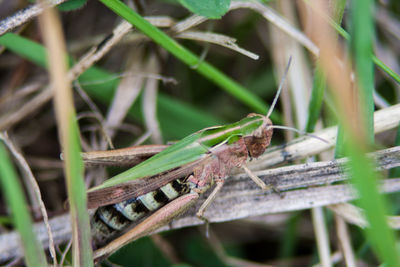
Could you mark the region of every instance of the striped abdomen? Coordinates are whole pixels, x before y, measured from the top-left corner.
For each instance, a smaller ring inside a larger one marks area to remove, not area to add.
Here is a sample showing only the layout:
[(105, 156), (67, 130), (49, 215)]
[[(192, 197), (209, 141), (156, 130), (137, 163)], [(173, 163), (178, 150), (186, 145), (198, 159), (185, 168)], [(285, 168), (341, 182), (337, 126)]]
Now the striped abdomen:
[(189, 184), (182, 180), (175, 180), (156, 190), (143, 195), (119, 203), (98, 208), (92, 220), (92, 227), (94, 238), (97, 243), (101, 243), (128, 228), (132, 224), (149, 215), (156, 210), (160, 208), (172, 200), (190, 191)]

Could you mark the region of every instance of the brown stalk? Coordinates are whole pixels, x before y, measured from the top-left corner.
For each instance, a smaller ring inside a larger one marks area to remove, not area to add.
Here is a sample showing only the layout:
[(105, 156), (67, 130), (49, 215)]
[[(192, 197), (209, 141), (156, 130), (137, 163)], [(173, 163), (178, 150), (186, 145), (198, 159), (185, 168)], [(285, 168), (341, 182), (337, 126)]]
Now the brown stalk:
[(362, 147), (366, 140), (363, 124), (363, 119), (360, 114), (360, 107), (358, 104), (358, 90), (353, 82), (351, 75), (353, 74), (352, 69), (341, 45), (336, 37), (334, 32), (324, 17), (331, 17), (328, 3), (324, 1), (314, 1), (314, 8), (309, 14), (313, 22), (309, 33), (311, 38), (320, 49), (320, 58), (321, 64), (327, 75), (327, 80), (334, 95), (338, 108), (339, 116), (342, 120), (344, 126), (354, 138), (351, 139), (355, 141)]
[[(49, 70), (50, 79), (54, 93), (54, 103), (62, 150), (64, 151), (65, 159), (65, 169), (66, 182), (70, 194), (72, 189), (71, 178), (73, 174), (69, 166), (72, 152), (70, 147), (71, 131), (72, 124), (74, 123), (75, 115), (72, 91), (70, 87), (70, 79), (68, 78), (66, 50), (60, 19), (55, 11), (51, 8), (47, 8), (39, 18), (39, 23), (48, 52)], [(82, 251), (91, 252), (89, 241), (85, 236), (85, 231), (90, 232), (89, 219), (85, 220), (79, 213), (78, 207), (73, 203), (71, 205), (71, 217), (73, 245), (73, 254), (74, 266), (81, 266), (90, 261), (92, 255), (83, 255)], [(44, 0), (41, 3), (46, 6), (48, 3)], [(80, 229), (82, 227), (87, 229)]]

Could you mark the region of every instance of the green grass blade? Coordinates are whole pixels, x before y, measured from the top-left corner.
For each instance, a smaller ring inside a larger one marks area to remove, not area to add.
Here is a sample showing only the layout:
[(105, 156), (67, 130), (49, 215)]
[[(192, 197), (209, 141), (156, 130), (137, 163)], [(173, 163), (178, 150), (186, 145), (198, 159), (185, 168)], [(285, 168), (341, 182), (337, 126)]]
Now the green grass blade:
[[(357, 140), (358, 136), (351, 136), (351, 140), (346, 143), (346, 151), (352, 160), (349, 163), (352, 180), (358, 191), (360, 196), (358, 201), (360, 205), (364, 210), (370, 225), (366, 230), (367, 236), (371, 242), (372, 246), (381, 260), (385, 262), (388, 266), (400, 266), (400, 259), (396, 251), (396, 245), (393, 231), (388, 227), (386, 216), (387, 210), (383, 196), (380, 195), (378, 189), (378, 176), (374, 170), (374, 166), (370, 160), (365, 156), (366, 151), (362, 149), (363, 144), (359, 144)], [(373, 12), (374, 2), (371, 0), (357, 0), (352, 1), (351, 14), (352, 29), (351, 46), (355, 64), (356, 74), (360, 96), (360, 106), (361, 116), (364, 121), (360, 124), (364, 127), (365, 137), (365, 141), (368, 146), (373, 145), (374, 141), (373, 117), (374, 107), (373, 99), (374, 81), (373, 64), (371, 55), (373, 55), (372, 45), (374, 40), (374, 33)]]
[(47, 68), (47, 61), (44, 47), (38, 43), (18, 35), (13, 33), (8, 33), (0, 37), (0, 45), (4, 46), (9, 50), (30, 61), (44, 68)]
[(295, 213), (287, 220), (284, 234), (281, 240), (281, 243), (279, 249), (279, 258), (288, 259), (294, 257), (296, 248), (298, 244), (299, 240), (298, 233), (299, 229), (299, 222), (300, 218), (299, 213)]
[(342, 124), (343, 123), (339, 123), (337, 133), (337, 139), (335, 149), (335, 158), (341, 158), (346, 156), (345, 153), (345, 147), (344, 128)]
[(228, 77), (210, 64), (200, 59), (191, 52), (176, 42), (163, 32), (148, 22), (143, 18), (120, 1), (116, 0), (99, 0), (103, 3), (117, 14), (129, 22), (161, 46), (190, 67), (196, 66), (195, 70), (210, 80), (218, 85), (232, 95), (258, 112), (262, 113), (266, 113), (268, 108), (259, 98), (248, 91), (243, 87)]
[(312, 91), (308, 109), (308, 117), (306, 127), (306, 132), (313, 132), (318, 119), (320, 115), (322, 104), (324, 98), (324, 94), (326, 86), (326, 82), (324, 73), (319, 64), (317, 64), (314, 78)]
[[(69, 134), (66, 137), (64, 152), (64, 156), (65, 168), (71, 216), (71, 221), (75, 223), (78, 227), (73, 228), (73, 234), (76, 238), (74, 240), (75, 242), (79, 242), (79, 244), (73, 244), (74, 252), (74, 262), (79, 261), (79, 266), (93, 266), (91, 240), (90, 221), (87, 209), (87, 204), (86, 187), (84, 183), (84, 165), (81, 156), (81, 152), (78, 127), (76, 117), (74, 113), (69, 114), (68, 127)], [(78, 260), (77, 256), (77, 252), (80, 256)]]
[(374, 73), (371, 55), (373, 55), (373, 51), (374, 27), (372, 15), (372, 10), (373, 6), (372, 1), (359, 1), (357, 0), (353, 2), (352, 13), (352, 28), (351, 47), (355, 65), (356, 75), (359, 87), (361, 105), (362, 109), (365, 126), (366, 134), (366, 140), (369, 146), (374, 145), (374, 120), (373, 122), (374, 104), (373, 96), (374, 88)]
[(388, 265), (386, 266), (400, 266), (400, 260), (396, 250), (396, 245), (394, 233), (388, 226), (386, 217), (387, 213), (386, 203), (382, 196), (379, 194), (377, 181), (379, 176), (374, 171), (374, 166), (370, 159), (367, 158), (357, 145), (353, 145), (358, 141), (354, 140), (354, 143), (350, 142), (347, 144), (346, 149), (347, 155), (352, 159), (349, 163), (350, 175), (352, 181), (356, 187), (360, 197), (358, 201), (359, 206), (364, 209), (366, 217), (370, 225), (365, 231), (370, 243), (380, 259)]
[(374, 63), (384, 71), (393, 79), (398, 83), (400, 84), (400, 76), (396, 73), (390, 68), (380, 60), (379, 60), (374, 54), (372, 58)]
[(33, 230), (33, 226), (31, 218), (29, 214), (24, 194), (12, 164), (6, 151), (4, 144), (0, 141), (0, 184), (7, 203), (11, 210), (14, 224), (21, 237), (21, 242), (25, 255), (25, 259), (27, 266), (37, 267), (38, 266), (47, 266), (46, 258), (41, 244), (37, 240)]

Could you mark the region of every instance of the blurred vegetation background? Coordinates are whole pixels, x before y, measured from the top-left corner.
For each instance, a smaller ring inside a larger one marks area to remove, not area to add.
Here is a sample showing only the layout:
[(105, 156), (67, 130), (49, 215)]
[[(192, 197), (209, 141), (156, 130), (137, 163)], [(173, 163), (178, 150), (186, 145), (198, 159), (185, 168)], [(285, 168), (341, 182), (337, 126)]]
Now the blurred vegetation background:
[[(175, 141), (203, 128), (237, 121), (252, 112), (265, 113), (271, 104), (289, 57), (293, 60), (284, 89), (272, 118), (275, 124), (294, 127), (302, 131), (312, 132), (341, 123), (340, 132), (336, 148), (314, 157), (309, 161), (332, 160), (336, 157), (350, 156), (354, 164), (350, 166), (353, 182), (360, 193), (361, 201), (357, 202), (365, 211), (372, 227), (367, 232), (349, 223), (345, 226), (355, 260), (354, 265), (344, 255), (336, 216), (330, 209), (320, 209), (324, 219), (314, 219), (316, 211), (306, 210), (211, 225), (213, 239), (204, 238), (204, 228), (190, 228), (168, 232), (156, 237), (147, 237), (128, 245), (109, 258), (105, 266), (116, 264), (124, 266), (232, 266), (275, 266), (329, 266), (331, 262), (338, 266), (375, 266), (385, 262), (389, 267), (399, 264), (396, 235), (385, 223), (386, 209), (392, 216), (398, 213), (398, 194), (391, 194), (389, 201), (379, 198), (376, 187), (377, 179), (398, 176), (398, 170), (375, 175), (363, 155), (368, 151), (396, 146), (400, 141), (398, 129), (392, 129), (374, 137), (373, 111), (397, 105), (400, 96), (399, 75), (400, 2), (394, 0), (378, 1), (329, 1), (330, 17), (324, 17), (346, 58), (342, 65), (352, 62), (343, 80), (360, 89), (345, 93), (336, 90), (334, 80), (341, 80), (330, 72), (323, 49), (324, 41), (318, 42), (315, 2), (306, 0), (246, 1), (203, 1), (212, 8), (198, 11), (189, 1), (124, 1), (140, 15), (131, 18), (135, 25), (132, 29), (122, 23), (124, 15), (111, 1), (69, 1), (57, 7), (61, 21), (70, 64), (75, 74), (71, 73), (73, 97), (82, 151), (92, 151), (126, 147), (135, 144), (162, 144)], [(6, 181), (10, 175), (23, 177), (23, 189), (29, 204), (12, 207), (13, 200), (0, 199), (0, 234), (15, 229), (9, 210), (27, 209), (34, 221), (42, 221), (40, 205), (35, 198), (36, 190), (28, 180), (26, 170), (30, 168), (37, 183), (49, 218), (67, 212), (65, 202), (68, 196), (65, 184), (59, 137), (60, 133), (49, 91), (49, 78), (43, 41), (44, 27), (40, 27), (36, 19), (24, 18), (28, 22), (16, 28), (4, 22), (30, 3), (22, 1), (0, 1), (1, 30), (0, 43), (0, 129), (6, 144), (12, 143), (17, 147), (11, 158), (21, 155), (26, 161), (27, 168), (16, 159), (17, 172), (5, 154), (1, 156), (0, 175), (6, 193)], [(85, 171), (85, 184), (89, 188), (123, 169), (95, 167)], [(332, 258), (327, 262), (322, 257), (315, 234), (316, 224), (325, 225)], [(199, 58), (193, 58), (150, 27), (140, 26), (144, 17)], [(297, 134), (276, 130), (271, 146), (286, 144)], [(64, 265), (73, 264), (66, 244), (57, 244), (58, 262), (65, 256)], [(360, 123), (359, 144), (350, 142), (357, 132), (352, 130), (343, 114)], [(331, 62), (343, 60), (332, 45)], [(346, 102), (357, 111), (353, 114), (346, 113)], [(199, 19), (192, 11), (212, 18)], [(222, 6), (220, 10), (211, 5), (218, 3)], [(20, 226), (32, 230), (30, 224)]]

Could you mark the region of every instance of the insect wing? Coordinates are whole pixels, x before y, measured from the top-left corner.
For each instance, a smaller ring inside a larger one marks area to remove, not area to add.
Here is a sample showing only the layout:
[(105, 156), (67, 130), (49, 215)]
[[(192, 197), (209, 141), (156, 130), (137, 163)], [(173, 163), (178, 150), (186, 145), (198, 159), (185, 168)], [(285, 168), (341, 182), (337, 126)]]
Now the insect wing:
[(112, 150), (102, 151), (94, 151), (81, 153), (82, 158), (86, 165), (119, 166), (133, 166), (142, 162), (166, 149), (169, 145), (143, 145), (139, 146), (135, 146), (126, 148)]
[(187, 164), (194, 162), (203, 158), (207, 155), (208, 148), (197, 142), (199, 134), (195, 133), (183, 139), (177, 143), (171, 146), (147, 160), (126, 171), (121, 173), (106, 181), (102, 184), (88, 191), (91, 191), (121, 184), (132, 181), (136, 179), (149, 177), (167, 172), (175, 169)]

